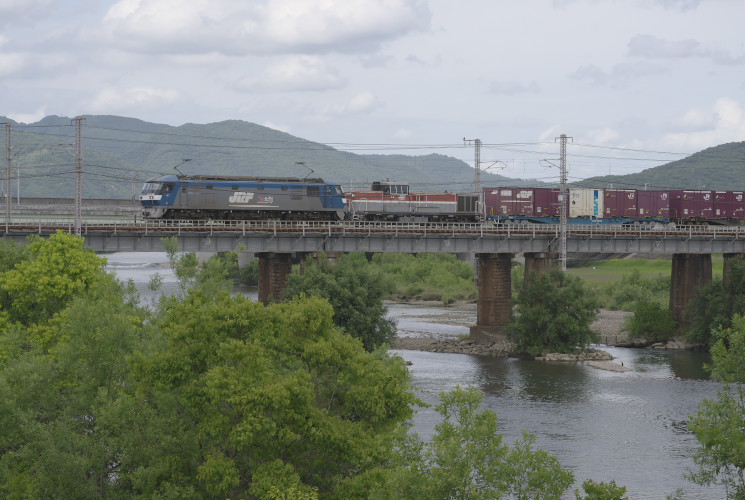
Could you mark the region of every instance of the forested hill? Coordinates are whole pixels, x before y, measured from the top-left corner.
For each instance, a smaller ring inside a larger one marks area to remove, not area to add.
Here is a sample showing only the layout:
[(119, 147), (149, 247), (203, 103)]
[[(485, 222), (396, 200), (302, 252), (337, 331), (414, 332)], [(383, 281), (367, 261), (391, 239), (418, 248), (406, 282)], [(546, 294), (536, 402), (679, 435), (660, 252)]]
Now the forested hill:
[[(456, 158), (437, 154), (419, 156), (399, 155), (360, 155), (338, 150), (326, 145), (312, 142), (272, 129), (248, 122), (235, 120), (209, 124), (186, 124), (176, 127), (117, 116), (86, 116), (82, 127), (83, 165), (83, 196), (89, 198), (131, 198), (133, 188), (138, 192), (143, 180), (157, 175), (176, 173), (175, 166), (185, 174), (264, 175), (305, 177), (313, 170), (312, 176), (332, 179), (342, 183), (345, 189), (366, 187), (374, 180), (389, 179), (411, 183), (415, 190), (458, 191), (473, 191), (474, 171), (468, 164)], [(12, 193), (17, 194), (16, 174), (20, 175), (21, 197), (75, 197), (75, 127), (70, 117), (49, 116), (34, 124), (16, 124), (11, 120), (0, 117), (0, 122), (12, 122), (13, 170)], [(483, 173), (482, 180), (483, 185), (535, 185), (535, 181), (520, 181)], [(1, 160), (2, 172), (6, 163)]]
[[(87, 115), (82, 128), (83, 162), (83, 196), (89, 198), (129, 198), (139, 190), (143, 181), (156, 175), (177, 173), (174, 167), (185, 174), (264, 175), (303, 177), (307, 175), (336, 180), (347, 189), (368, 187), (372, 181), (388, 179), (410, 183), (415, 190), (469, 192), (474, 190), (474, 171), (468, 164), (456, 158), (439, 154), (415, 155), (359, 154), (343, 151), (249, 122), (234, 120), (208, 124), (185, 124), (177, 127), (116, 116)], [(12, 122), (13, 195), (17, 194), (20, 177), (21, 197), (75, 197), (75, 127), (70, 117), (49, 116), (34, 124), (19, 124), (0, 116), (0, 122)], [(618, 187), (660, 189), (672, 188), (745, 190), (745, 141), (712, 147), (683, 159), (631, 175), (594, 177), (575, 184), (584, 187)], [(482, 173), (481, 181), (483, 186), (538, 186), (543, 184), (534, 180), (511, 179), (500, 175)], [(6, 154), (3, 150), (0, 169), (4, 174)]]
[(577, 184), (585, 187), (610, 187), (636, 189), (643, 189), (645, 185), (649, 189), (696, 189), (719, 190), (745, 190), (745, 141), (724, 144), (706, 149), (683, 159), (652, 168), (633, 174), (618, 176), (613, 175), (588, 178)]

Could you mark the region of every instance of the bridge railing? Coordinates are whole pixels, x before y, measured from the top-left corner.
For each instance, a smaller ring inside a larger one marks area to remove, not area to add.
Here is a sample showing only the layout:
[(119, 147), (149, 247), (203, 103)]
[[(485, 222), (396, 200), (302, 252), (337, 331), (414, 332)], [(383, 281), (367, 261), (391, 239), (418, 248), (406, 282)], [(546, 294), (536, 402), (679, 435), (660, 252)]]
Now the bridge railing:
[[(159, 219), (105, 218), (86, 218), (81, 229), (85, 233), (92, 231), (159, 233), (164, 234), (232, 232), (244, 234), (259, 232), (276, 234), (289, 233), (302, 235), (323, 233), (330, 234), (410, 234), (452, 236), (462, 235), (534, 236), (559, 236), (559, 226), (555, 224), (505, 223), (425, 223), (403, 222), (333, 221), (208, 221), (186, 220), (160, 220)], [(569, 237), (618, 237), (663, 238), (667, 237), (712, 238), (745, 238), (745, 226), (716, 226), (694, 225), (683, 226), (665, 225), (637, 225), (633, 226), (588, 224), (571, 224), (566, 227)], [(0, 230), (43, 234), (57, 230), (74, 232), (74, 219), (49, 216), (6, 220), (4, 225), (0, 221)]]

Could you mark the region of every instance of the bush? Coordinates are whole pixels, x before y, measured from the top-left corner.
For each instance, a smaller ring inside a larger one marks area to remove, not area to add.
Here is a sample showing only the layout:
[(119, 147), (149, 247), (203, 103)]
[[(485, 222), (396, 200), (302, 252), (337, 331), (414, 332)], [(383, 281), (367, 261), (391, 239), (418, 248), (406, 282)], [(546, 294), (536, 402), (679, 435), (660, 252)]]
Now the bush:
[(629, 332), (631, 338), (636, 338), (641, 337), (661, 341), (666, 340), (672, 336), (675, 331), (676, 324), (669, 309), (655, 302), (639, 302), (634, 309), (634, 315), (626, 319), (622, 330)]
[(507, 328), (512, 335), (519, 350), (535, 355), (552, 352), (578, 352), (586, 349), (589, 344), (599, 341), (598, 334), (589, 328), (600, 308), (593, 290), (584, 286), (581, 279), (556, 270), (529, 276), (515, 299), (515, 313)]
[(380, 254), (373, 255), (371, 265), (376, 267), (390, 279), (394, 286), (392, 294), (387, 298), (405, 300), (437, 300), (445, 304), (461, 300), (475, 300), (477, 292), (473, 279), (473, 268), (469, 263), (460, 261), (452, 254), (422, 254), (418, 255), (404, 254)]
[(660, 276), (656, 278), (644, 278), (638, 270), (634, 270), (632, 273), (624, 275), (620, 282), (610, 284), (605, 287), (604, 291), (608, 299), (606, 307), (612, 310), (621, 310), (630, 311), (635, 309), (636, 303), (654, 301), (664, 301), (668, 298), (670, 285), (670, 276)]

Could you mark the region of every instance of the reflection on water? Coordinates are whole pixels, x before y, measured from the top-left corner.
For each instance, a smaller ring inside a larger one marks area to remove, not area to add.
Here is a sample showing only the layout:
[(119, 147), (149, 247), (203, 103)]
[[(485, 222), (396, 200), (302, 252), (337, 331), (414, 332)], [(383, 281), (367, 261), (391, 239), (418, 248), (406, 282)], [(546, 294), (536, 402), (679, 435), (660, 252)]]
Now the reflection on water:
[[(701, 377), (700, 365), (707, 358), (700, 354), (607, 348), (634, 371), (622, 373), (599, 370), (581, 363), (557, 363), (411, 351), (394, 351), (410, 363), (413, 382), (424, 402), (437, 404), (439, 392), (452, 390), (456, 385), (477, 387), (485, 393), (485, 406), (498, 414), (501, 431), (511, 443), (525, 430), (537, 436), (537, 445), (558, 457), (563, 465), (574, 471), (579, 486), (585, 479), (613, 481), (628, 488), (630, 498), (662, 498), (683, 487), (687, 498), (722, 498), (722, 489), (698, 487), (682, 478), (686, 469), (693, 466), (691, 458), (699, 444), (687, 428), (688, 415), (694, 414), (702, 398), (715, 396), (721, 385)], [(432, 436), (439, 415), (431, 408), (418, 411), (413, 429), (427, 439)], [(673, 369), (672, 358), (679, 368)], [(679, 376), (690, 373), (696, 377)]]
[[(629, 499), (663, 499), (682, 487), (686, 499), (724, 498), (723, 488), (703, 488), (686, 481), (682, 476), (693, 464), (691, 457), (698, 448), (698, 442), (687, 429), (688, 416), (696, 412), (700, 400), (715, 396), (721, 385), (709, 380), (702, 364), (708, 361), (706, 354), (603, 347), (632, 371), (623, 373), (600, 370), (581, 363), (546, 362), (412, 351), (392, 351), (409, 362), (414, 387), (422, 400), (433, 405), (438, 404), (438, 393), (460, 386), (478, 387), (485, 395), (484, 406), (498, 413), (500, 429), (509, 444), (520, 437), (523, 429), (537, 436), (537, 446), (557, 456), (563, 465), (574, 472), (578, 488), (584, 480), (614, 481), (628, 488)], [(475, 308), (390, 305), (389, 311), (404, 335), (455, 336), (469, 333), (466, 325), (475, 323)], [(147, 300), (153, 296), (146, 288), (150, 277), (157, 272), (163, 279), (165, 293), (178, 292), (178, 285), (163, 253), (117, 253), (107, 255), (110, 269), (124, 280), (131, 278)], [(418, 410), (413, 429), (425, 438), (431, 437), (440, 416), (432, 406)]]

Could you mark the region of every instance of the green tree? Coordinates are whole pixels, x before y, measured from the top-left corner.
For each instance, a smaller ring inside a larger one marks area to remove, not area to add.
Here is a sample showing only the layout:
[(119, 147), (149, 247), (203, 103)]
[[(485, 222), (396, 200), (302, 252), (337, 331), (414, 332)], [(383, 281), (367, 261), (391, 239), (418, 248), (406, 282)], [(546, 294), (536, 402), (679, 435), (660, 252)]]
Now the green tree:
[(121, 457), (103, 417), (127, 383), (128, 371), (126, 357), (142, 346), (144, 335), (142, 318), (136, 308), (124, 300), (123, 289), (111, 278), (100, 281), (84, 294), (79, 293), (51, 326), (59, 340), (44, 349), (37, 345), (26, 343), (17, 335), (2, 336), (6, 348), (11, 342), (22, 348), (8, 349), (11, 354), (0, 370), (0, 496), (7, 498), (102, 498), (112, 496), (119, 486), (114, 480)]
[(333, 307), (335, 324), (352, 336), (361, 340), (366, 350), (372, 351), (379, 346), (390, 342), (396, 332), (395, 321), (387, 317), (387, 309), (382, 301), (390, 290), (390, 284), (379, 270), (367, 265), (365, 255), (358, 253), (340, 255), (337, 264), (332, 263), (323, 255), (295, 267), (288, 280), (287, 288), (283, 294), (284, 298), (298, 297), (302, 294), (327, 299)]
[(205, 261), (200, 262), (195, 253), (178, 251), (178, 238), (174, 236), (161, 239), (169, 259), (170, 265), (179, 281), (180, 288), (183, 293), (196, 286), (213, 291), (226, 290), (230, 291), (234, 280), (239, 280), (240, 274), (238, 262), (238, 254), (243, 250), (240, 248), (231, 252), (224, 252), (213, 255)]
[(711, 333), (718, 327), (728, 329), (732, 324), (733, 317), (738, 314), (745, 314), (745, 260), (736, 259), (732, 261), (731, 274), (726, 282), (718, 278), (702, 289), (690, 303), (687, 312), (691, 325), (688, 332), (688, 338), (690, 342), (710, 345), (718, 339)]
[[(29, 258), (30, 256), (27, 245), (14, 242), (14, 241), (2, 239), (0, 242), (0, 273), (6, 272), (14, 267), (20, 262)], [(29, 237), (28, 243), (39, 237), (37, 236)]]
[(689, 426), (701, 444), (701, 448), (694, 458), (698, 469), (690, 474), (689, 478), (699, 484), (707, 485), (719, 483), (726, 485), (728, 498), (745, 499), (745, 435), (742, 430), (745, 426), (745, 366), (742, 362), (745, 358), (745, 316), (735, 315), (731, 328), (719, 328), (713, 331), (713, 336), (716, 340), (711, 350), (713, 363), (711, 370), (714, 377), (729, 384), (717, 394), (717, 399), (704, 399), (699, 406), (698, 413), (690, 419)]
[(516, 343), (519, 350), (535, 355), (553, 352), (578, 352), (586, 349), (588, 345), (599, 340), (598, 335), (589, 328), (599, 310), (599, 306), (592, 290), (585, 287), (580, 279), (557, 270), (548, 272), (533, 274), (526, 279), (515, 300), (515, 311), (507, 328)]
[(629, 500), (626, 495), (627, 488), (616, 485), (615, 481), (611, 481), (610, 483), (602, 482), (596, 482), (592, 480), (587, 480), (582, 484), (585, 495), (581, 496), (579, 491), (575, 490), (575, 498), (578, 500)]
[(666, 340), (675, 332), (676, 324), (669, 309), (655, 302), (638, 302), (634, 309), (634, 314), (624, 321), (623, 330), (627, 331), (632, 338), (642, 337), (660, 341)]
[(573, 474), (561, 467), (557, 459), (544, 451), (534, 449), (535, 438), (527, 433), (511, 447), (503, 442), (503, 436), (498, 433), (496, 414), (489, 410), (478, 411), (484, 395), (474, 388), (458, 389), (441, 395), (441, 403), (437, 408), (444, 420), (435, 427), (436, 433), (429, 444), (410, 434), (400, 443), (396, 459), (384, 470), (376, 470), (348, 485), (349, 489), (345, 492), (349, 498), (357, 498), (369, 491), (369, 498), (376, 499), (402, 498), (413, 499), (496, 499), (504, 497), (521, 499), (558, 498), (573, 483)]
[(33, 335), (36, 341), (47, 347), (56, 340), (46, 325), (76, 297), (87, 292), (105, 276), (105, 259), (97, 256), (93, 251), (83, 246), (84, 239), (59, 231), (47, 239), (41, 238), (32, 238), (22, 259), (16, 259), (14, 267), (0, 274), (0, 309), (3, 313), (4, 320), (0, 316), (0, 327), (4, 323), (18, 323), (24, 326), (33, 327)]
[(403, 422), (411, 416), (412, 395), (408, 391), (408, 375), (403, 362), (382, 352), (366, 353), (359, 342), (333, 326), (331, 305), (323, 298), (308, 298), (267, 306), (224, 292), (212, 294), (196, 288), (181, 300), (166, 302), (162, 317), (156, 324), (164, 336), (161, 347), (133, 357), (136, 390), (111, 418), (122, 447), (121, 481), (140, 496), (169, 495), (177, 485), (179, 495), (228, 498), (243, 496), (272, 498), (271, 485), (284, 485), (306, 497), (330, 495), (343, 482), (386, 461)]

